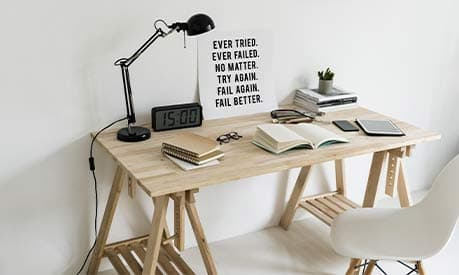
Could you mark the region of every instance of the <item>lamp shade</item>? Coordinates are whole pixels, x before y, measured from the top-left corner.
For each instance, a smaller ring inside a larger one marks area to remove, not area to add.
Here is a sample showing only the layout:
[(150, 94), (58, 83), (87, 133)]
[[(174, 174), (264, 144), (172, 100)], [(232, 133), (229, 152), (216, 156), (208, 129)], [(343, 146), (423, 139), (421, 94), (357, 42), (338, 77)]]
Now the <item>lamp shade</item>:
[(187, 34), (190, 36), (198, 35), (209, 31), (215, 28), (215, 25), (213, 21), (208, 15), (204, 14), (196, 14), (192, 16), (191, 16), (187, 22), (188, 27), (187, 28)]

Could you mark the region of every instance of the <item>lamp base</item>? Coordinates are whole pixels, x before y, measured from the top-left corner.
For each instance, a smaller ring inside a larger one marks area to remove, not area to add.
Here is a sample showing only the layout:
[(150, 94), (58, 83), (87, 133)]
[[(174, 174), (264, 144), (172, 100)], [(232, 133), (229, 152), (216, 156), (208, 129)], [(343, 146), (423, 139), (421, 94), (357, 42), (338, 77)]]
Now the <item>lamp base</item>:
[(148, 129), (143, 127), (135, 126), (131, 126), (131, 132), (133, 133), (129, 133), (128, 128), (123, 128), (118, 131), (117, 136), (118, 140), (128, 142), (137, 142), (147, 140), (151, 137), (151, 131)]

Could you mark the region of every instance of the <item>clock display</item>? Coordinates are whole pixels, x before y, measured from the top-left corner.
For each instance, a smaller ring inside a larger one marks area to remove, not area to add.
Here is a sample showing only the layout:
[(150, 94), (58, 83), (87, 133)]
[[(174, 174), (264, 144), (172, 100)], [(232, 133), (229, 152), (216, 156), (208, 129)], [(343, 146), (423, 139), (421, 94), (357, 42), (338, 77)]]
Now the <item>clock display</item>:
[(160, 131), (199, 126), (202, 124), (202, 107), (197, 103), (192, 103), (188, 104), (184, 104), (165, 106), (156, 107), (152, 108), (152, 128), (156, 131)]

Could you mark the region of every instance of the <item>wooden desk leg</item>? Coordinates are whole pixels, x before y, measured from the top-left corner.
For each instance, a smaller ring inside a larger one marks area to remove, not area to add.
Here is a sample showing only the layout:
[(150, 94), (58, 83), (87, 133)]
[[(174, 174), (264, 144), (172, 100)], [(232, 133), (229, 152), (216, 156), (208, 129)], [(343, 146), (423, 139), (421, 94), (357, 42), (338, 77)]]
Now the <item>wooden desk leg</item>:
[(199, 218), (197, 210), (195, 204), (195, 199), (194, 194), (198, 190), (187, 190), (186, 193), (186, 208), (191, 225), (194, 232), (201, 255), (203, 259), (204, 264), (206, 268), (207, 274), (213, 275), (218, 273), (217, 272), (213, 259), (205, 237), (203, 228)]
[(116, 208), (123, 185), (125, 181), (124, 172), (122, 168), (118, 166), (116, 170), (114, 178), (109, 196), (100, 228), (98, 233), (97, 240), (94, 250), (92, 254), (87, 273), (90, 274), (97, 274), (99, 267), (104, 251), (104, 247), (106, 244), (108, 236), (111, 226)]
[(176, 236), (174, 240), (174, 243), (176, 247), (179, 251), (183, 251), (184, 249), (185, 237), (185, 218), (184, 214), (185, 210), (185, 192), (180, 192), (175, 194), (174, 199), (174, 235)]
[(346, 196), (346, 191), (345, 172), (345, 167), (344, 160), (342, 159), (340, 160), (335, 160), (335, 170), (336, 182), (336, 186), (338, 193), (344, 196)]
[(362, 206), (370, 208), (374, 206), (377, 190), (381, 174), (382, 168), (387, 152), (382, 150), (381, 152), (377, 152), (373, 154), (373, 156), (370, 170), (366, 190), (364, 200)]
[(399, 170), (397, 187), (397, 191), (399, 196), (400, 206), (403, 207), (409, 207), (411, 204), (411, 199), (408, 187), (405, 178), (403, 164), (401, 161), (399, 165)]
[(293, 190), (283, 214), (280, 220), (280, 226), (287, 230), (292, 222), (294, 215), (304, 191), (306, 184), (307, 184), (311, 169), (312, 166), (308, 166), (301, 168), (301, 169)]
[(155, 198), (154, 199), (154, 212), (152, 222), (152, 227), (150, 232), (148, 241), (147, 248), (143, 270), (142, 275), (152, 275), (156, 273), (156, 269), (158, 261), (159, 253), (161, 246), (163, 234), (165, 229), (166, 219), (166, 215), (169, 198), (170, 196), (167, 195)]

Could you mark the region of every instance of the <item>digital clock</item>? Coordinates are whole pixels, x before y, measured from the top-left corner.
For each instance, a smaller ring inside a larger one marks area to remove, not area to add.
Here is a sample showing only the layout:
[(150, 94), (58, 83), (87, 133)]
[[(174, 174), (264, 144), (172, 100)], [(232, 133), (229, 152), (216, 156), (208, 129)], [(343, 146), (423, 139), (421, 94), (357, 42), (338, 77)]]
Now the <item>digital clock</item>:
[(152, 116), (152, 127), (154, 131), (161, 131), (184, 128), (193, 127), (197, 127), (202, 125), (202, 106), (197, 103), (191, 103), (187, 104), (181, 104), (165, 106), (160, 106), (152, 108), (151, 114)]

